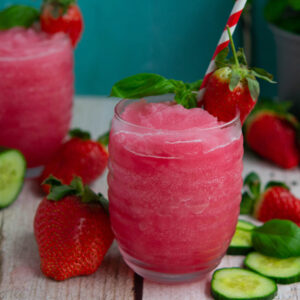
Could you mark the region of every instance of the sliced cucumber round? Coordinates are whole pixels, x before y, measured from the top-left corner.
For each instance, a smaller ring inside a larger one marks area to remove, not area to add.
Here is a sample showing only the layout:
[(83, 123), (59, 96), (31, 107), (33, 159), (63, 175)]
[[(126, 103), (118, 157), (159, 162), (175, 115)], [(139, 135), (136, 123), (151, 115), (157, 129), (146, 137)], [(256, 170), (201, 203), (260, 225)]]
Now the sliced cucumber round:
[(223, 300), (233, 300), (237, 299), (242, 300), (271, 300), (276, 296), (277, 292), (277, 287), (276, 283), (272, 280), (268, 278), (262, 276), (254, 272), (247, 270), (239, 268), (224, 268), (218, 270), (214, 272), (211, 283), (211, 292), (214, 299)]
[(0, 146), (0, 208), (4, 208), (8, 206), (16, 200), (22, 188), (24, 181), (26, 169), (26, 161), (24, 157), (20, 151), (12, 149), (2, 148)]
[(268, 277), (272, 279), (276, 282), (282, 284), (289, 284), (294, 283), (300, 281), (300, 257), (293, 257), (285, 259), (270, 257), (261, 254), (257, 252), (249, 253), (244, 262), (245, 266), (250, 269), (260, 274)]
[(253, 224), (247, 221), (242, 220), (238, 220), (237, 227), (235, 228), (239, 229), (248, 230), (252, 230), (256, 228), (257, 227)]
[(232, 255), (245, 255), (255, 250), (254, 249), (252, 243), (252, 231), (246, 230), (241, 229), (237, 228), (234, 235), (232, 239), (229, 247), (227, 250), (227, 254)]

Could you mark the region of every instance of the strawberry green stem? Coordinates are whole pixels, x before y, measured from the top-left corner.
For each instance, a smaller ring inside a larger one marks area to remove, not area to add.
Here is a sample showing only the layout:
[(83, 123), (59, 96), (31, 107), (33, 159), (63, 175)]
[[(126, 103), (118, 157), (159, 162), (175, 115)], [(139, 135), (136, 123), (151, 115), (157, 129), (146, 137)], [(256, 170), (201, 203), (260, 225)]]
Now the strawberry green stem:
[(230, 29), (229, 25), (228, 27), (227, 25), (228, 36), (229, 34), (230, 43), (232, 50), (235, 63), (236, 66), (239, 67), (240, 67), (238, 59), (236, 50), (233, 40), (232, 35)]

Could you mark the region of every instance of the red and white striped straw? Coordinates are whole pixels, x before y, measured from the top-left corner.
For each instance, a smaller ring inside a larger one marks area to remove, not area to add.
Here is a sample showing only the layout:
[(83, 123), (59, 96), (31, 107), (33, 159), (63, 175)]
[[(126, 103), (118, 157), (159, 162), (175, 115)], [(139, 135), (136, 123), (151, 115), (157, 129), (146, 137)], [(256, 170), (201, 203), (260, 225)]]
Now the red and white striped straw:
[(230, 28), (231, 34), (233, 34), (237, 25), (244, 8), (246, 4), (247, 0), (236, 0), (236, 1), (233, 8), (224, 30), (218, 43), (218, 45), (215, 51), (207, 70), (201, 86), (198, 95), (199, 100), (201, 100), (203, 96), (207, 82), (210, 76), (215, 70), (216, 69), (215, 58), (221, 51), (229, 45), (229, 36), (227, 30), (227, 26), (231, 27)]

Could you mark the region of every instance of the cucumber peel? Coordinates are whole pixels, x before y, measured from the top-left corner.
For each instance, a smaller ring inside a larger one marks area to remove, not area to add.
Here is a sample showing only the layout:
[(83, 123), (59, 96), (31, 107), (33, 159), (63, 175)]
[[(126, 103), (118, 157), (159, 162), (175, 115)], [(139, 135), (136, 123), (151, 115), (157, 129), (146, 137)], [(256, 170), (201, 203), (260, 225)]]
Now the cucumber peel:
[(24, 181), (26, 169), (26, 161), (23, 155), (20, 151), (13, 149), (4, 148), (0, 147), (0, 208), (4, 208), (8, 206), (14, 202), (17, 198), (21, 191)]
[(271, 300), (276, 296), (277, 292), (277, 286), (275, 282), (271, 279), (267, 278), (249, 270), (238, 268), (224, 268), (218, 270), (214, 272), (211, 283), (211, 293), (214, 299), (223, 300)]
[(270, 257), (264, 255), (257, 252), (253, 252), (248, 255), (245, 260), (244, 263), (247, 268), (252, 270), (264, 276), (268, 277), (272, 279), (276, 282), (282, 284), (289, 284), (294, 283), (300, 281), (300, 257), (294, 257), (282, 259), (278, 258)]

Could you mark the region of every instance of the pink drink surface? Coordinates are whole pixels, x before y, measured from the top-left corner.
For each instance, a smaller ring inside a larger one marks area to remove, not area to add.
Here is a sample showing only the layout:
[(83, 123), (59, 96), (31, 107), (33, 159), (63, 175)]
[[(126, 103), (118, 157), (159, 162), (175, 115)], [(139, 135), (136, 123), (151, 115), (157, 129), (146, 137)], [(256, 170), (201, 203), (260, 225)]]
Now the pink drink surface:
[(234, 232), (239, 212), (239, 206), (241, 198), (243, 141), (239, 123), (221, 127), (216, 118), (200, 108), (196, 108), (188, 110), (179, 105), (168, 103), (148, 103), (141, 101), (127, 106), (120, 116), (113, 119), (109, 148), (110, 154), (109, 174), (108, 178), (111, 222), (121, 251), (135, 260), (138, 265), (150, 270), (163, 273), (189, 273), (201, 270), (209, 270), (216, 266), (226, 251)]
[(15, 28), (7, 31), (0, 31), (0, 145), (19, 149), (24, 153), (29, 167), (42, 165), (50, 158), (59, 147), (69, 128), (73, 95), (73, 50), (69, 40), (63, 33), (52, 36), (30, 29)]

